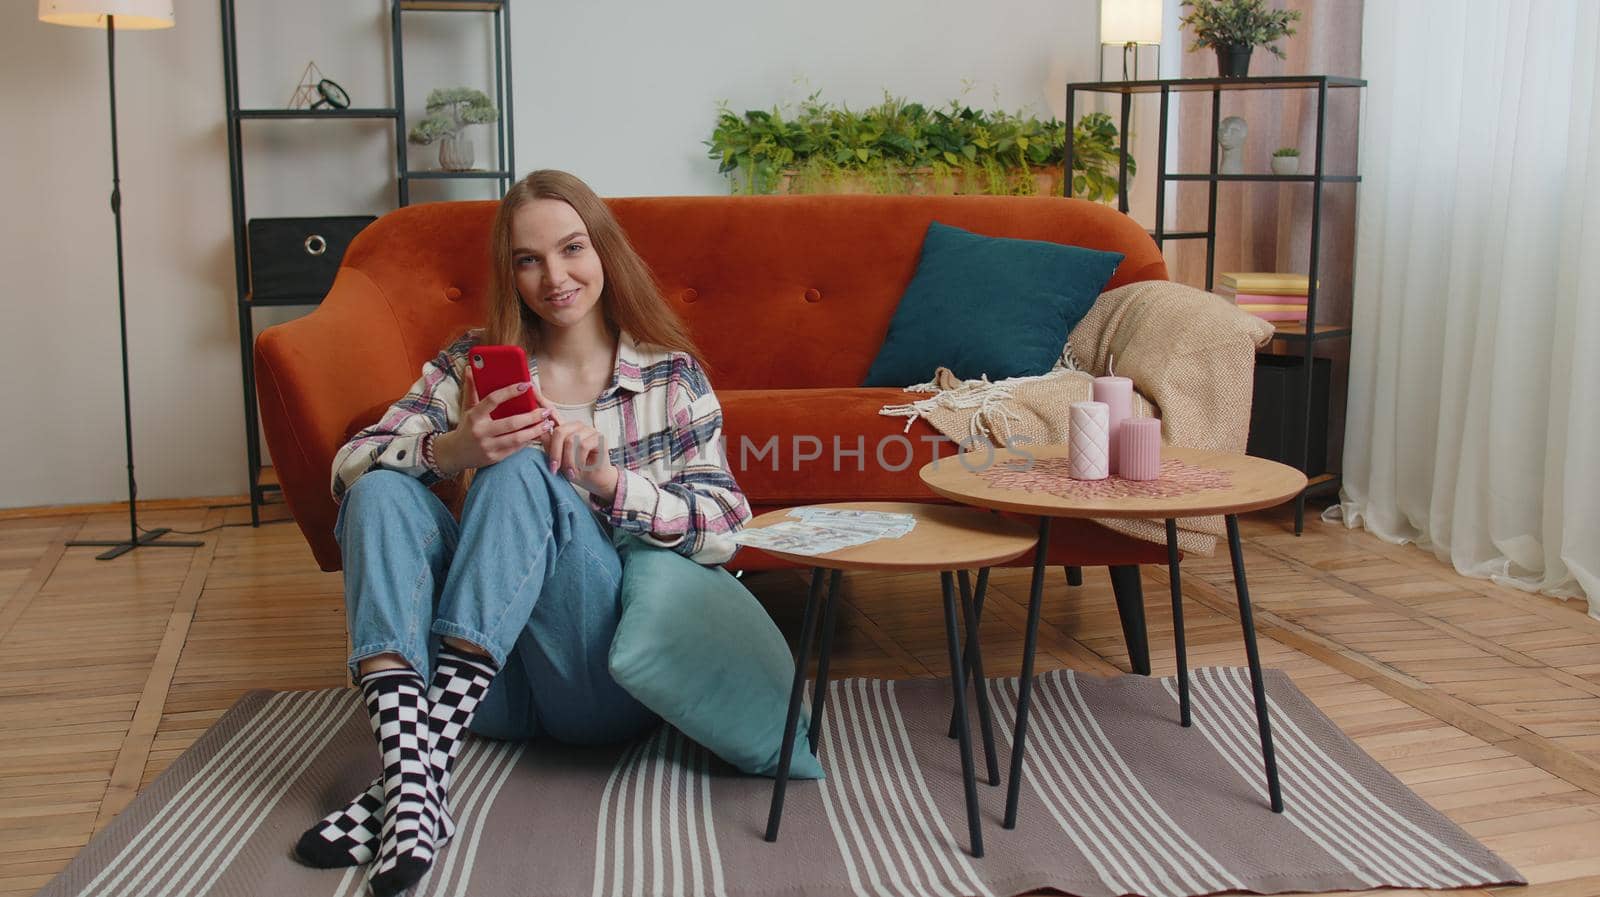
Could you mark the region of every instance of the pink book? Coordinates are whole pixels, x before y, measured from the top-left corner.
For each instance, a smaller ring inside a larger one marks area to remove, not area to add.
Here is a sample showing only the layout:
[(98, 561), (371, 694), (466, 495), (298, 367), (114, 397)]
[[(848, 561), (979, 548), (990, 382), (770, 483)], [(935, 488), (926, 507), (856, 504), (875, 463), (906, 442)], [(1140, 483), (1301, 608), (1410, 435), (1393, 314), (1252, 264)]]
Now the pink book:
[(1250, 305), (1293, 305), (1304, 306), (1307, 302), (1307, 296), (1256, 294), (1240, 293), (1234, 295), (1233, 300), (1235, 304), (1243, 306)]
[(1282, 321), (1303, 322), (1306, 316), (1304, 310), (1299, 311), (1270, 311), (1250, 312), (1255, 316), (1264, 320), (1271, 321)]

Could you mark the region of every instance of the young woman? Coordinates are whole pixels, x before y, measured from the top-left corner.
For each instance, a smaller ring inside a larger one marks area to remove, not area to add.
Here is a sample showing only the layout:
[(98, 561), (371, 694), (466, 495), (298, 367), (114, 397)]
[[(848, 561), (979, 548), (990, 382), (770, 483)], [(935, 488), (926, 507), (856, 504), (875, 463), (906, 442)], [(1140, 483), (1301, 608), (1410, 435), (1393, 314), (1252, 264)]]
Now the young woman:
[[(620, 612), (621, 567), (611, 534), (618, 529), (707, 565), (728, 561), (736, 547), (729, 537), (751, 514), (723, 456), (721, 410), (685, 332), (607, 207), (582, 181), (562, 171), (535, 171), (505, 194), (494, 223), (488, 325), (455, 341), (423, 367), (422, 376), (377, 424), (358, 433), (337, 453), (332, 489), (341, 506), (336, 531), (343, 553), (352, 674), (361, 687), (383, 758), (383, 772), (367, 791), (305, 832), (295, 850), (306, 863), (325, 868), (370, 863), (369, 882), (379, 897), (401, 892), (421, 878), (454, 830), (448, 804), (451, 767), (467, 730), (503, 740), (549, 736), (568, 743), (597, 744), (629, 739), (657, 722), (610, 678), (607, 657)], [(517, 385), (479, 396), (473, 381), (472, 347), (482, 344), (517, 344), (527, 349), (538, 410), (496, 421), (489, 412), (521, 389)], [(459, 524), (427, 486), (461, 473), (472, 476)]]

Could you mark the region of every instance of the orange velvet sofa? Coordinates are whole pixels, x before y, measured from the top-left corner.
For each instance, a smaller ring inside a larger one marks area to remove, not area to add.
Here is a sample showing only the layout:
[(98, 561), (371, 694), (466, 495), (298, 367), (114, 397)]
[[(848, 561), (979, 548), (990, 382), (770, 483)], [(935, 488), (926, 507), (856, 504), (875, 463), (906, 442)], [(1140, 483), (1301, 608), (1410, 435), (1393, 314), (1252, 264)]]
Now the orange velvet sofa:
[[(1108, 288), (1168, 276), (1162, 256), (1141, 225), (1107, 206), (1053, 197), (828, 196), (628, 198), (609, 200), (610, 206), (695, 338), (724, 410), (730, 465), (756, 512), (808, 503), (851, 500), (935, 500), (916, 475), (927, 459), (952, 454), (956, 445), (921, 420), (904, 432), (905, 419), (878, 415), (880, 406), (907, 400), (899, 388), (860, 388), (915, 269), (925, 230), (933, 220), (993, 236), (1055, 241), (1125, 254)], [(332, 460), (339, 446), (401, 395), (442, 345), (483, 318), (489, 264), (488, 237), (496, 202), (427, 203), (390, 212), (364, 230), (349, 247), (330, 293), (312, 314), (262, 331), (253, 353), (263, 429), (285, 500), (324, 571), (340, 569), (340, 551), (332, 533), (337, 510), (328, 490)], [(1084, 521), (1055, 523), (1046, 561), (1066, 567), (1108, 566), (1135, 670), (1149, 672), (1137, 564), (1165, 562), (1165, 550)], [(769, 569), (788, 565), (763, 552), (744, 548), (729, 569)], [(440, 484), (447, 501), (459, 500), (452, 484)], [(1031, 553), (1013, 564), (1032, 565)]]

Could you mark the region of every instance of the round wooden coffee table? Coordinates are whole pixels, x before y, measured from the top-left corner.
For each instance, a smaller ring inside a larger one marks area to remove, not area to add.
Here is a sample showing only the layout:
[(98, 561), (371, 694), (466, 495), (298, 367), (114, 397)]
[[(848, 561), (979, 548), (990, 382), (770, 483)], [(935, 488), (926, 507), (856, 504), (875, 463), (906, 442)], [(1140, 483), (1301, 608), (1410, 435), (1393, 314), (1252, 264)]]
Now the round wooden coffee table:
[(1165, 520), (1179, 683), (1181, 725), (1191, 725), (1176, 519), (1224, 514), (1272, 811), (1282, 813), (1282, 801), (1237, 522), (1237, 514), (1275, 506), (1296, 497), (1307, 484), (1302, 472), (1282, 464), (1251, 456), (1164, 446), (1160, 479), (1140, 483), (1115, 477), (1099, 481), (1075, 481), (1068, 476), (1066, 445), (1030, 445), (1019, 448), (978, 451), (936, 460), (919, 470), (922, 481), (939, 495), (973, 506), (1038, 516), (1038, 543), (1032, 579), (1004, 826), (1014, 829), (1022, 770), (1049, 527), (1052, 518), (1144, 518)]
[[(763, 547), (758, 549), (813, 569), (796, 655), (795, 670), (765, 840), (776, 841), (802, 699), (813, 628), (822, 592), (824, 571), (830, 571), (814, 691), (810, 746), (815, 753), (826, 701), (829, 658), (842, 570), (938, 571), (940, 575), (954, 698), (953, 703), (962, 764), (972, 856), (984, 856), (974, 766), (967, 723), (963, 665), (955, 606), (955, 572), (961, 572), (961, 595), (973, 670), (981, 682), (983, 676), (973, 597), (969, 591), (966, 570), (979, 568), (979, 600), (987, 580), (987, 568), (1025, 554), (1035, 544), (1032, 530), (1024, 524), (970, 507), (901, 502), (853, 502), (807, 506), (835, 510), (861, 510), (912, 515), (916, 526), (903, 536), (875, 541), (819, 555), (796, 554)], [(990, 785), (1000, 782), (988, 704), (984, 689), (978, 688), (978, 705)], [(764, 513), (747, 524), (750, 530), (797, 519), (786, 509)]]

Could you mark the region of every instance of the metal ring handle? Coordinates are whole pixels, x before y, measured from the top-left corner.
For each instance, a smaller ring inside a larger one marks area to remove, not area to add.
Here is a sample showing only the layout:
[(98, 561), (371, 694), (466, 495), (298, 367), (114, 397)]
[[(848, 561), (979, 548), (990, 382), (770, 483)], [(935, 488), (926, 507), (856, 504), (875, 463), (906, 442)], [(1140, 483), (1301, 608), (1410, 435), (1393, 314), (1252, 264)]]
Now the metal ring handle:
[(306, 252), (310, 255), (315, 256), (319, 256), (325, 253), (327, 249), (327, 242), (325, 238), (318, 234), (312, 234), (306, 238), (303, 244)]

